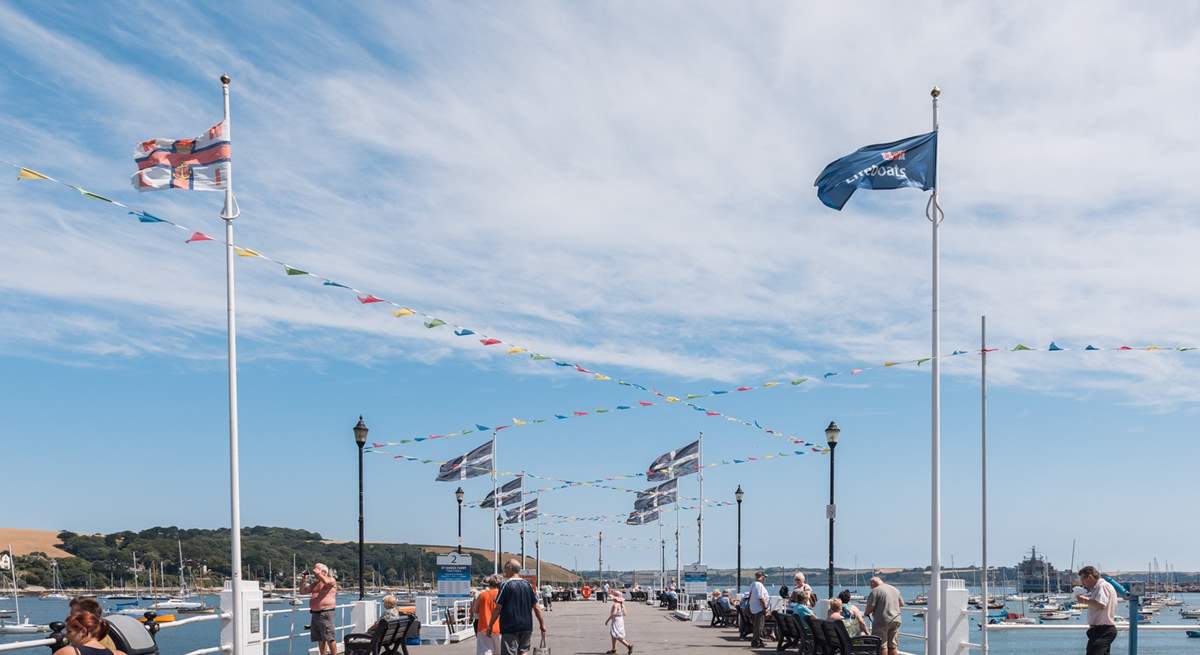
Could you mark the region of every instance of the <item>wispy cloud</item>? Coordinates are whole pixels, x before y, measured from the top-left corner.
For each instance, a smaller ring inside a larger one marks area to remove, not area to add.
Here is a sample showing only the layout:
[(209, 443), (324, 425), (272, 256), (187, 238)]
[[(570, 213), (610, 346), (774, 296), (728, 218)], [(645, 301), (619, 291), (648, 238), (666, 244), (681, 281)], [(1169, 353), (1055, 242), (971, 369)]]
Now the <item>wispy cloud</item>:
[[(121, 194), (131, 166), (125, 154), (140, 138), (190, 135), (218, 117), (217, 73), (232, 71), (241, 241), (322, 273), (564, 357), (671, 378), (731, 380), (928, 352), (928, 229), (915, 191), (858, 196), (843, 215), (827, 211), (812, 198), (811, 180), (824, 163), (860, 145), (928, 130), (927, 88), (935, 81), (945, 88), (942, 142), (944, 321), (947, 349), (974, 345), (978, 315), (989, 314), (995, 341), (1194, 341), (1194, 209), (1200, 193), (1185, 174), (1197, 145), (1192, 114), (1198, 95), (1179, 62), (1200, 59), (1200, 37), (1161, 12), (1122, 5), (940, 8), (936, 24), (907, 8), (656, 5), (632, 12), (599, 5), (431, 5), (372, 5), (340, 16), (286, 7), (223, 12), (176, 9), (96, 16), (112, 28), (107, 39), (75, 35), (59, 17), (2, 7), (0, 35), (6, 50), (24, 53), (25, 75), (53, 81), (30, 96), (13, 95), (17, 72), (2, 80), (10, 99), (0, 117), (12, 136), (0, 153)], [(0, 244), (5, 290), (137, 322), (153, 335), (219, 333), (223, 321), (220, 255), (209, 243), (185, 248), (176, 237), (46, 190), (5, 182), (0, 187), (11, 238)], [(280, 357), (469, 357), (493, 366), (492, 355), (255, 262), (240, 262), (244, 332)], [(997, 358), (996, 381), (1037, 387), (1118, 390), (1137, 402), (1191, 402), (1200, 388), (1192, 358), (1162, 353), (1097, 360), (1048, 354)], [(72, 342), (66, 317), (42, 316), (59, 327), (26, 337), (95, 355), (144, 353), (132, 341)], [(159, 211), (213, 230), (216, 196), (135, 198)], [(284, 328), (341, 335), (271, 342)], [(163, 61), (117, 56), (138, 45), (167, 55)], [(903, 47), (863, 48), (844, 34)]]

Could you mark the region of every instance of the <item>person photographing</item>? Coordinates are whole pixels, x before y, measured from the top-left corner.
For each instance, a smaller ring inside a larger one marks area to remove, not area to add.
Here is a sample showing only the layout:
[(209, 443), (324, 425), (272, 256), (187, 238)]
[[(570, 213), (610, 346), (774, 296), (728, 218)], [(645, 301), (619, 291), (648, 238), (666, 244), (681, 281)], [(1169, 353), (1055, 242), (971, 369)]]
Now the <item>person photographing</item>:
[(336, 602), (337, 583), (324, 563), (316, 563), (310, 573), (306, 575), (300, 587), (300, 594), (310, 594), (310, 640), (317, 643), (320, 655), (337, 655), (337, 639), (333, 621)]

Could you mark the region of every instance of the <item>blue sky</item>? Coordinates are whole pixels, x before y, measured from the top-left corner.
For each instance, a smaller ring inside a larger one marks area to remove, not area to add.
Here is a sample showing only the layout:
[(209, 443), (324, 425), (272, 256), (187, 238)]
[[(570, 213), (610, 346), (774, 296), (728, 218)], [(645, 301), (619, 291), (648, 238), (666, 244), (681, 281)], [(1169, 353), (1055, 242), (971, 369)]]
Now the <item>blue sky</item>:
[[(827, 162), (862, 145), (927, 131), (929, 86), (944, 88), (941, 146), (944, 350), (974, 348), (985, 312), (994, 345), (1196, 345), (1194, 297), (1197, 188), (1185, 176), (1198, 142), (1190, 123), (1197, 96), (1181, 63), (1200, 56), (1194, 8), (1169, 17), (1121, 5), (860, 7), (659, 5), (445, 4), (218, 8), (156, 3), (111, 10), (83, 4), (0, 8), (1, 156), (212, 234), (220, 233), (218, 194), (136, 194), (128, 184), (133, 146), (148, 137), (192, 137), (220, 118), (219, 73), (231, 73), (239, 241), (303, 268), (593, 369), (679, 394), (812, 375), (812, 383), (704, 400), (707, 406), (818, 441), (830, 419), (844, 428), (838, 455), (839, 565), (916, 565), (928, 561), (929, 370), (897, 367), (820, 383), (821, 373), (927, 354), (929, 274), (925, 195), (909, 190), (857, 195), (840, 215), (817, 203), (810, 182)], [(0, 184), (6, 238), (0, 244), (0, 352), (8, 526), (108, 531), (166, 524), (211, 527), (228, 522), (222, 250), (53, 186), (8, 178)], [(355, 536), (355, 460), (350, 428), (362, 413), (379, 441), (636, 402), (642, 395), (430, 329), (262, 261), (239, 260), (243, 522), (313, 528), (334, 539)], [(1192, 425), (1200, 389), (1196, 352), (1000, 353), (991, 362), (992, 560), (1012, 562), (1034, 544), (1064, 567), (1076, 538), (1079, 561), (1142, 569), (1150, 558), (1199, 569), (1180, 508), (1194, 506)], [(706, 457), (722, 459), (780, 451), (779, 439), (680, 407), (653, 407), (501, 432), (501, 467), (572, 479), (637, 472), (658, 454), (706, 433)], [(828, 459), (810, 455), (709, 470), (705, 496), (724, 500), (743, 485), (746, 563), (821, 565)], [(968, 356), (947, 365), (944, 386), (945, 560), (978, 558), (978, 365)], [(453, 484), (433, 483), (433, 467), (376, 456), (368, 460), (369, 539), (453, 543)], [(543, 495), (543, 511), (567, 516), (627, 512), (631, 494), (579, 488)], [(705, 560), (719, 567), (734, 563), (733, 510), (707, 512)], [(442, 460), (479, 444), (474, 436), (392, 450)], [(613, 549), (604, 559), (615, 568), (656, 566), (655, 547)], [(594, 565), (594, 549), (547, 544), (546, 558)], [(490, 546), (487, 515), (467, 513), (467, 543)], [(546, 528), (585, 542), (599, 525), (571, 523)], [(604, 525), (609, 536), (657, 538), (657, 528)], [(683, 561), (695, 558), (693, 515), (684, 514)], [(490, 485), (480, 478), (463, 485), (476, 500)]]

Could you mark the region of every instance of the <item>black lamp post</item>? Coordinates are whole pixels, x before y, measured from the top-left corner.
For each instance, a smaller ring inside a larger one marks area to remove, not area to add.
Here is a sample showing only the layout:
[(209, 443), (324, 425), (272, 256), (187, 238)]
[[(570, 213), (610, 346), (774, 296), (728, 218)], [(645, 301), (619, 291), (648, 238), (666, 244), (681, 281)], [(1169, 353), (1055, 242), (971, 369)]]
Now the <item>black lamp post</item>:
[(500, 562), (503, 558), (503, 551), (502, 542), (503, 532), (502, 528), (504, 521), (504, 515), (502, 511), (497, 513), (496, 523), (497, 525), (497, 565), (500, 571), (503, 571), (503, 567)]
[(834, 493), (834, 468), (836, 448), (840, 434), (840, 430), (835, 421), (831, 421), (825, 432), (830, 450), (830, 487), (829, 504), (827, 508), (827, 516), (829, 523), (829, 551), (828, 574), (828, 598), (833, 599), (834, 579), (834, 526), (836, 515), (836, 509)]
[(734, 495), (737, 503), (737, 590), (738, 598), (740, 598), (741, 580), (741, 511), (744, 493), (739, 483)]
[(457, 551), (460, 555), (462, 552), (462, 508), (464, 497), (464, 490), (460, 487), (458, 487), (455, 492), (458, 509), (458, 526)]
[(359, 580), (359, 600), (363, 600), (365, 596), (364, 571), (365, 566), (364, 551), (364, 494), (363, 479), (364, 475), (363, 458), (363, 450), (367, 440), (368, 428), (364, 423), (361, 415), (353, 430), (354, 435), (358, 448), (358, 473), (359, 489), (358, 508), (359, 542), (358, 552), (359, 558), (358, 566)]

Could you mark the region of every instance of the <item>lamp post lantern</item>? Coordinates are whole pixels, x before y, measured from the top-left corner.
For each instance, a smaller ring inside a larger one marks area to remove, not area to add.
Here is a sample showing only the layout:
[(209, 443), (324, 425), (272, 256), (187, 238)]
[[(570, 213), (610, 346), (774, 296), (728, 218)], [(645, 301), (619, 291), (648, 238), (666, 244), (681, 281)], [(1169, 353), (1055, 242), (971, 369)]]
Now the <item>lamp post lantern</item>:
[(497, 532), (497, 565), (502, 572), (503, 567), (500, 561), (503, 557), (502, 538), (503, 534), (502, 527), (504, 523), (504, 517), (503, 512), (498, 513), (496, 518)]
[(369, 430), (360, 414), (357, 424), (353, 428), (353, 432), (358, 449), (358, 523), (359, 531), (358, 556), (359, 600), (363, 600), (365, 596), (364, 573), (365, 564), (364, 551), (364, 487), (363, 483), (364, 475), (363, 458), (364, 448)]
[(827, 516), (829, 523), (829, 550), (828, 573), (828, 598), (832, 599), (834, 591), (834, 527), (836, 515), (836, 509), (834, 492), (835, 454), (840, 434), (840, 430), (835, 421), (831, 421), (825, 432), (830, 452), (830, 485), (829, 504), (827, 508)]
[(462, 536), (462, 508), (464, 497), (464, 490), (460, 487), (458, 487), (455, 492), (455, 497), (457, 502), (458, 512), (458, 526), (457, 547), (457, 551), (460, 555), (462, 552), (462, 545), (463, 541)]
[(741, 512), (744, 493), (739, 483), (734, 495), (737, 505), (737, 582), (736, 584), (738, 597), (740, 598), (741, 582), (741, 553), (742, 549), (741, 536)]

